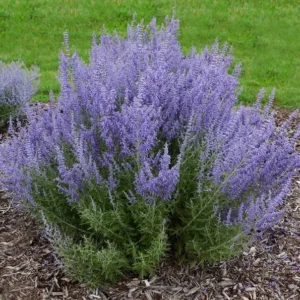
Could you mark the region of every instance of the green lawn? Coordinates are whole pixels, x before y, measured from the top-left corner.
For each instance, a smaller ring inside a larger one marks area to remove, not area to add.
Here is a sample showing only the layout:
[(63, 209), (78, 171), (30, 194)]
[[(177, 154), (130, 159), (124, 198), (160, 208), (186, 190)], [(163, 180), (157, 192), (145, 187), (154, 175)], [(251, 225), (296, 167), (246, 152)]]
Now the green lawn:
[(59, 87), (56, 81), (59, 51), (62, 47), (63, 31), (69, 31), (71, 48), (77, 49), (81, 56), (87, 58), (93, 32), (100, 33), (103, 23), (109, 31), (116, 29), (121, 33), (125, 33), (127, 24), (131, 21), (133, 13), (137, 12), (137, 20), (143, 19), (147, 22), (155, 15), (160, 23), (166, 15), (171, 15), (174, 7), (177, 17), (181, 19), (180, 40), (185, 52), (194, 44), (199, 51), (203, 49), (205, 45), (211, 45), (217, 36), (222, 44), (225, 40), (234, 47), (234, 54), (236, 61), (242, 61), (243, 67), (241, 82), (244, 89), (241, 99), (248, 102), (253, 101), (260, 88), (265, 87), (269, 92), (274, 86), (277, 88), (276, 103), (281, 106), (300, 107), (300, 6), (298, 0), (198, 0), (88, 0), (0, 0), (0, 60), (7, 62), (19, 59), (23, 60), (27, 66), (34, 64), (39, 66), (42, 74), (40, 92), (36, 98), (40, 100), (47, 100), (50, 88), (57, 94)]

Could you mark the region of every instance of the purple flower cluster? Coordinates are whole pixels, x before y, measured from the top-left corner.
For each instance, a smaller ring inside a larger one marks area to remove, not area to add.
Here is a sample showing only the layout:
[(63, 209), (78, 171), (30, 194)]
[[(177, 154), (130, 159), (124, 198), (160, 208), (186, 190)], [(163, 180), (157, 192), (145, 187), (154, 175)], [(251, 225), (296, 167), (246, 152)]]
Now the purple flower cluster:
[[(38, 78), (39, 76), (37, 68), (33, 68), (30, 70), (25, 69), (22, 63), (18, 62), (13, 62), (7, 65), (1, 62), (0, 63), (0, 111), (2, 107), (12, 108), (11, 111), (7, 108), (8, 113), (12, 113), (15, 118), (20, 112), (29, 102), (36, 92), (38, 87)], [(9, 115), (7, 116), (2, 116), (6, 118), (4, 119), (9, 119)]]
[[(235, 219), (244, 226), (247, 232), (254, 228), (263, 231), (271, 227), (281, 219), (283, 213), (282, 206), (284, 202), (284, 198), (289, 192), (292, 178), (299, 170), (300, 165), (299, 156), (294, 150), (294, 143), (298, 137), (299, 130), (289, 140), (286, 125), (277, 128), (275, 124), (274, 114), (269, 110), (269, 103), (262, 110), (258, 102), (253, 108), (243, 107), (233, 110), (231, 118), (227, 124), (227, 128), (222, 130), (215, 139), (221, 142), (221, 146), (218, 151), (212, 169), (212, 177), (214, 182), (224, 194), (228, 195), (233, 202), (240, 203), (239, 208), (235, 210)], [(269, 102), (273, 101), (273, 95), (271, 95)], [(232, 214), (230, 208), (228, 212)]]
[[(217, 187), (218, 191), (232, 200), (225, 209), (224, 223), (241, 223), (248, 232), (253, 228), (264, 230), (276, 223), (282, 215), (283, 198), (288, 192), (292, 176), (300, 169), (300, 157), (292, 150), (295, 137), (288, 139), (286, 126), (279, 128), (275, 127), (274, 115), (270, 108), (272, 100), (264, 107), (260, 105), (262, 94), (253, 107), (237, 106), (240, 65), (236, 66), (232, 74), (228, 72), (232, 59), (227, 45), (220, 48), (216, 42), (211, 49), (206, 48), (200, 55), (193, 49), (189, 55), (184, 56), (177, 38), (179, 22), (173, 18), (166, 20), (165, 25), (159, 30), (154, 19), (147, 27), (142, 24), (129, 26), (127, 39), (103, 34), (99, 41), (94, 36), (89, 64), (85, 64), (76, 53), (71, 57), (68, 51), (60, 55), (60, 77), (61, 91), (57, 103), (52, 101), (48, 110), (44, 111), (37, 107), (27, 111), (28, 124), (25, 128), (11, 123), (10, 138), (1, 146), (0, 155), (3, 183), (7, 189), (14, 192), (15, 200), (25, 199), (35, 206), (33, 176), (47, 176), (45, 169), (52, 168), (57, 173), (55, 181), (59, 189), (66, 197), (69, 203), (80, 202), (80, 196), (85, 191), (87, 184), (92, 183), (106, 189), (113, 204), (116, 191), (122, 190), (131, 204), (141, 197), (150, 205), (169, 200), (176, 201), (176, 188), (181, 176), (185, 153), (190, 149), (199, 149), (198, 194), (206, 189), (205, 183), (209, 182)], [(121, 175), (132, 179), (128, 186), (122, 185)]]

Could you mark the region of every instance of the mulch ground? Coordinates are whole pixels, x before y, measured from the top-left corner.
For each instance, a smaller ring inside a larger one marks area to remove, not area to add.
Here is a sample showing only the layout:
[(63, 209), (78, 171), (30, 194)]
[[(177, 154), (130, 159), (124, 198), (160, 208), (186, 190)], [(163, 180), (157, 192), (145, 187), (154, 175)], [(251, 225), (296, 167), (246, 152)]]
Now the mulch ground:
[[(294, 179), (293, 188), (286, 201), (286, 213), (281, 223), (265, 234), (263, 240), (249, 246), (239, 257), (213, 265), (189, 267), (177, 265), (175, 261), (170, 258), (162, 262), (154, 277), (143, 280), (128, 278), (112, 287), (89, 290), (83, 285), (71, 279), (64, 272), (62, 267), (56, 259), (51, 246), (43, 236), (34, 220), (26, 213), (12, 208), (9, 204), (7, 197), (2, 192), (0, 199), (0, 300), (39, 299), (114, 299), (118, 300), (127, 299), (142, 299), (146, 300), (167, 299), (196, 299), (200, 300), (217, 299), (239, 299), (243, 300), (288, 299), (300, 300), (300, 175)], [(277, 119), (279, 123), (286, 119), (289, 112), (284, 110), (277, 110)], [(300, 124), (300, 117), (293, 121), (293, 125)], [(300, 152), (300, 141), (296, 148)]]

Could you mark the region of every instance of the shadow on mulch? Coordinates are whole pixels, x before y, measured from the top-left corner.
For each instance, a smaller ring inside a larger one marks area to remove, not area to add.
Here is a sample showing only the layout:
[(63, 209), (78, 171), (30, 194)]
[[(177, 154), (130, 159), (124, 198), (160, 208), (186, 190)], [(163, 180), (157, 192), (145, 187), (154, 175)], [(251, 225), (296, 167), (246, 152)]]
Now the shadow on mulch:
[(3, 193), (1, 193), (0, 204), (0, 299), (26, 299), (30, 300), (41, 299), (55, 299), (52, 297), (61, 297), (58, 299), (84, 299), (80, 297), (87, 294), (81, 291), (84, 289), (77, 283), (73, 282), (63, 274), (61, 265), (56, 260), (51, 246), (48, 242), (42, 235), (37, 225), (31, 217), (26, 213), (12, 208), (9, 204)]

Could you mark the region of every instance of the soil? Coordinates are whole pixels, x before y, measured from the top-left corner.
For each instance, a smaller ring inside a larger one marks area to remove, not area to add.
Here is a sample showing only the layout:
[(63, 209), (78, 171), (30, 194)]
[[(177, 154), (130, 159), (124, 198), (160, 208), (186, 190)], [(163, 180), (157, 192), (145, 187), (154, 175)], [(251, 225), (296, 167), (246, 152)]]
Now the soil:
[[(198, 266), (179, 266), (170, 258), (162, 262), (155, 275), (147, 280), (141, 280), (133, 278), (126, 278), (114, 286), (90, 290), (64, 273), (63, 267), (56, 258), (52, 248), (33, 219), (26, 212), (11, 207), (6, 195), (0, 193), (0, 300), (13, 300), (26, 299), (30, 300), (47, 299), (117, 299), (143, 299), (147, 300), (166, 299), (196, 299), (200, 300), (219, 299), (263, 300), (268, 299), (300, 299), (300, 175), (295, 177), (292, 190), (286, 200), (286, 211), (283, 220), (273, 229), (266, 232), (262, 240), (251, 245), (239, 256), (231, 260), (212, 265)], [(290, 111), (281, 109), (276, 111), (278, 124), (287, 119)], [(300, 116), (293, 120), (292, 132), (300, 121)], [(300, 140), (296, 146), (296, 150), (300, 152)]]

